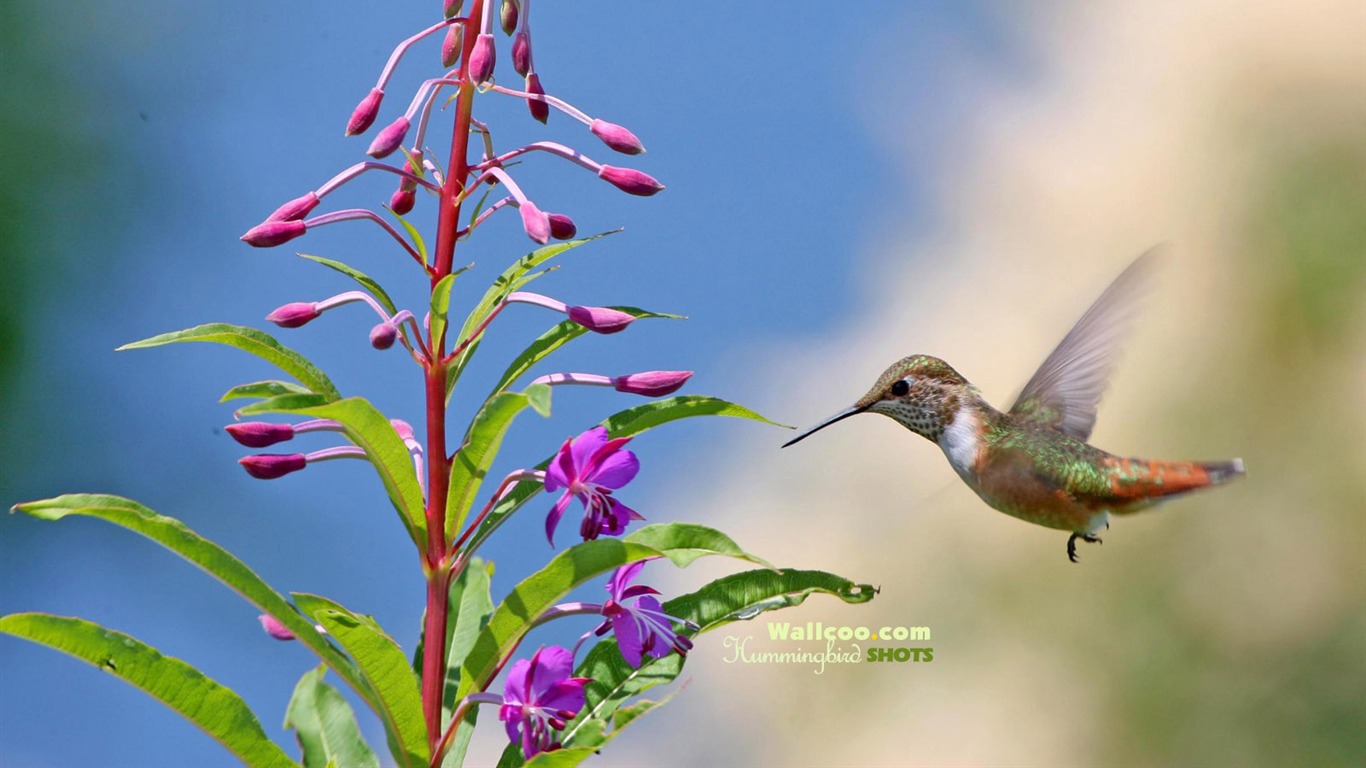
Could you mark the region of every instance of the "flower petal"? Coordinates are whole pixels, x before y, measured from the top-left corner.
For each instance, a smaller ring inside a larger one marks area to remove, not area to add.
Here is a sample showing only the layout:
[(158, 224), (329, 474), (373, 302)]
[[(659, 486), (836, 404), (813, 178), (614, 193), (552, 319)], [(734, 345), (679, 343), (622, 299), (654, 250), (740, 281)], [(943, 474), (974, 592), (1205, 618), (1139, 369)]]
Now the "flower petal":
[(584, 478), (585, 480), (610, 489), (619, 489), (631, 481), (636, 475), (640, 468), (639, 460), (632, 451), (618, 451), (601, 459), (591, 471), (591, 475)]
[(573, 655), (569, 650), (559, 646), (547, 646), (539, 650), (531, 659), (532, 671), (529, 675), (531, 701), (538, 706), (546, 706), (545, 694), (557, 684), (569, 678), (572, 673)]
[(573, 462), (574, 474), (582, 478), (586, 473), (585, 469), (588, 464), (590, 458), (608, 442), (606, 428), (602, 426), (597, 426), (582, 433), (573, 439), (570, 446), (570, 453)]
[(553, 492), (570, 485), (576, 474), (573, 466), (569, 459), (571, 440), (567, 439), (547, 468), (544, 487), (547, 492)]
[(557, 501), (548, 515), (545, 523), (547, 539), (553, 548), (553, 540), (553, 536), (556, 528), (572, 496), (567, 490)]
[(623, 657), (631, 667), (638, 668), (641, 662), (642, 639), (640, 633), (639, 623), (630, 611), (626, 611), (613, 618), (613, 624), (614, 634), (617, 640), (619, 649)]
[(658, 590), (646, 585), (633, 585), (626, 588), (621, 594), (618, 600), (625, 600), (646, 595), (656, 595), (661, 594)]
[(646, 560), (641, 560), (616, 568), (607, 585), (607, 590), (614, 600), (620, 603), (624, 591), (628, 588), (629, 583), (635, 579), (643, 568)]
[(576, 713), (582, 709), (585, 703), (585, 695), (584, 688), (586, 680), (579, 678), (571, 678), (559, 682), (550, 687), (538, 702), (539, 706), (554, 710), (566, 710)]

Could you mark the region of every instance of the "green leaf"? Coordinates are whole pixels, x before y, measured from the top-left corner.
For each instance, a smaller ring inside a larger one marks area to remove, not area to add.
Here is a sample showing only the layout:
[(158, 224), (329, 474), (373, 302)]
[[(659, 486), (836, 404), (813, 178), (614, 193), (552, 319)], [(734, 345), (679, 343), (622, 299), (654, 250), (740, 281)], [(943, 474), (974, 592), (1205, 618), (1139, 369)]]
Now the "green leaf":
[(282, 749), (267, 737), (257, 718), (238, 695), (180, 659), (163, 655), (154, 648), (131, 637), (82, 619), (39, 613), (19, 613), (0, 618), (0, 631), (44, 645), (68, 654), (119, 677), (165, 704), (211, 736), (248, 766), (297, 766)]
[(363, 398), (351, 398), (320, 404), (309, 395), (285, 395), (249, 405), (237, 411), (240, 416), (264, 413), (281, 413), (300, 414), (334, 420), (343, 424), (347, 438), (363, 450), (378, 473), (388, 495), (415, 544), (421, 549), (426, 547), (426, 522), (422, 489), (418, 482), (413, 462), (406, 446), (388, 419)]
[(678, 567), (685, 567), (700, 557), (710, 555), (723, 555), (745, 560), (765, 567), (772, 568), (770, 563), (741, 549), (729, 536), (715, 529), (697, 524), (676, 522), (648, 525), (624, 537), (628, 541), (644, 544), (662, 552)]
[[(460, 677), (460, 668), (472, 648), (479, 634), (487, 624), (494, 610), (491, 594), (492, 565), (474, 557), (453, 584), (449, 593), (454, 619), (448, 622), (447, 655), (447, 674), (444, 687), (443, 726), (447, 726), (455, 704)], [(458, 729), (452, 745), (444, 759), (443, 765), (452, 768), (463, 764), (480, 707), (469, 707), (463, 723)]]
[(104, 495), (70, 494), (17, 505), (11, 509), (39, 519), (54, 521), (73, 515), (94, 517), (126, 528), (161, 544), (213, 576), (263, 611), (276, 619), (296, 635), (297, 639), (331, 667), (367, 702), (376, 707), (377, 696), (359, 674), (350, 660), (339, 652), (279, 594), (244, 564), (218, 545), (200, 536), (179, 520), (158, 514), (138, 503), (121, 497)]
[(506, 433), (515, 417), (538, 399), (544, 398), (547, 411), (550, 386), (541, 384), (530, 386), (526, 392), (500, 392), (487, 400), (472, 422), (464, 442), (454, 455), (451, 463), (446, 506), (446, 536), (449, 541), (461, 530), (489, 468), (494, 460)]
[[(799, 605), (812, 593), (831, 594), (852, 605), (872, 600), (876, 591), (870, 584), (860, 584), (822, 571), (780, 570), (753, 570), (730, 575), (709, 583), (696, 592), (669, 600), (661, 606), (666, 614), (697, 624), (700, 630), (685, 636), (694, 637), (735, 621), (751, 619), (763, 612)], [(579, 718), (568, 728), (562, 741), (567, 746), (577, 745), (577, 730), (580, 723), (611, 717), (625, 700), (654, 686), (670, 682), (680, 673), (685, 660), (675, 653), (658, 659), (646, 658), (640, 669), (633, 669), (622, 657), (614, 638), (605, 638), (592, 648), (576, 671), (576, 675), (593, 679), (585, 688), (587, 703)]]
[[(530, 344), (512, 363), (506, 370), (493, 389), (493, 394), (502, 391), (509, 386), (517, 379), (550, 354), (574, 339), (588, 332), (586, 328), (570, 320), (566, 320), (557, 324)], [(633, 307), (615, 306), (609, 308), (625, 312), (637, 318), (687, 319), (684, 316), (664, 313), (656, 313)]]
[(449, 308), (450, 292), (457, 274), (449, 274), (441, 278), (432, 289), (430, 300), (430, 338), (439, 350), (446, 329)]
[(178, 342), (213, 342), (232, 346), (255, 355), (275, 365), (285, 372), (293, 376), (308, 389), (326, 397), (329, 401), (339, 399), (340, 393), (322, 371), (298, 353), (282, 345), (268, 334), (253, 328), (223, 323), (211, 323), (179, 331), (165, 333), (118, 347), (116, 351), (155, 347)]
[(424, 266), (429, 265), (429, 257), (425, 242), (419, 230), (402, 216), (393, 213), (394, 217), (405, 230), (412, 241), (415, 248), (420, 256)]
[[(379, 302), (391, 316), (397, 313), (396, 306), (387, 293), (376, 280), (365, 273), (342, 262), (323, 257), (299, 253), (298, 256), (313, 261), (350, 277)], [(416, 242), (421, 242), (419, 237)], [(420, 253), (424, 252), (419, 248)]]
[(385, 725), (393, 757), (402, 765), (423, 768), (427, 765), (429, 755), (419, 682), (402, 651), (371, 617), (354, 614), (333, 601), (308, 593), (291, 593), (301, 611), (322, 625), (355, 662), (356, 668), (378, 695), (378, 713)]
[[(646, 558), (660, 556), (671, 557), (690, 550), (705, 550), (716, 541), (715, 532), (700, 526), (693, 526), (686, 529), (677, 529), (659, 537), (669, 548), (659, 549), (632, 541), (603, 538), (578, 544), (561, 553), (542, 569), (521, 582), (499, 606), (478, 638), (463, 665), (457, 699), (462, 698), (488, 679), (498, 659), (511, 650), (542, 615), (576, 586), (620, 566)], [(717, 550), (702, 553), (749, 557)]]
[(325, 664), (304, 674), (295, 688), (286, 712), (285, 727), (294, 730), (303, 754), (304, 768), (326, 768), (330, 765), (379, 768), (380, 764), (378, 758), (362, 737), (353, 710), (342, 695), (323, 680), (326, 669)]
[(265, 380), (237, 386), (229, 390), (221, 397), (219, 402), (226, 402), (234, 399), (249, 398), (268, 398), (286, 395), (308, 395), (312, 394), (308, 389), (294, 383), (277, 380)]

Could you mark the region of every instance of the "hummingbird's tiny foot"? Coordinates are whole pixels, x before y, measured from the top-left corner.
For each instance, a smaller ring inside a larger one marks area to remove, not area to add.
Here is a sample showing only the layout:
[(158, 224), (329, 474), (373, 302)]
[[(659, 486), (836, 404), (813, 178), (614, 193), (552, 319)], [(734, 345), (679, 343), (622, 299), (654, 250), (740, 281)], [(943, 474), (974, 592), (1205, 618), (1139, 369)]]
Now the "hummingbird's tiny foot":
[(1088, 543), (1093, 543), (1102, 544), (1103, 542), (1100, 537), (1090, 534), (1074, 533), (1068, 539), (1067, 549), (1069, 560), (1074, 563), (1078, 563), (1079, 561), (1076, 550), (1076, 541), (1079, 539)]

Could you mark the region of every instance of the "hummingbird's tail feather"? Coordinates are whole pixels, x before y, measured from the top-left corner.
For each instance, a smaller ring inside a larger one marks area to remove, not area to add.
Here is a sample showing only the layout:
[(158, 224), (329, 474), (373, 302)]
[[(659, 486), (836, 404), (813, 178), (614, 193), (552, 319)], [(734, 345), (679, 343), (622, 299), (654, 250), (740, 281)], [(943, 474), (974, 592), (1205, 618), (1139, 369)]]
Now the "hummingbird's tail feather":
[(1226, 483), (1246, 473), (1242, 459), (1216, 462), (1163, 461), (1153, 460), (1112, 458), (1106, 465), (1106, 473), (1110, 482), (1110, 495), (1114, 505), (1111, 510), (1119, 514), (1138, 511), (1162, 500), (1211, 486)]

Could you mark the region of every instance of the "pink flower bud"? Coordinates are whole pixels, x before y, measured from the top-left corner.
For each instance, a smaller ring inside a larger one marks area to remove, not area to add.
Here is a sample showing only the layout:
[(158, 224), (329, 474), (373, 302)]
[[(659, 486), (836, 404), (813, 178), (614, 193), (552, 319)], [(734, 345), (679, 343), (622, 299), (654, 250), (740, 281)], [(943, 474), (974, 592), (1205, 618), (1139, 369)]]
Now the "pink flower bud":
[(284, 328), (295, 328), (300, 327), (321, 315), (316, 303), (308, 302), (291, 302), (276, 309), (266, 316), (266, 320)]
[[(549, 113), (549, 105), (544, 101), (533, 99), (528, 99), (527, 104), (532, 117), (543, 124), (547, 122)], [(526, 92), (538, 95), (544, 95), (545, 93), (537, 73), (532, 72), (526, 76)]]
[(643, 145), (633, 133), (622, 126), (599, 119), (594, 119), (590, 125), (590, 130), (610, 148), (621, 153), (631, 155), (641, 154), (645, 151)]
[(370, 343), (376, 349), (381, 350), (385, 350), (392, 347), (397, 337), (397, 328), (392, 324), (386, 321), (375, 326), (370, 333)]
[(651, 196), (666, 188), (652, 177), (638, 170), (608, 165), (603, 165), (598, 172), (599, 177), (612, 184), (626, 193), (639, 196)]
[(415, 204), (415, 189), (406, 189), (401, 185), (391, 196), (389, 204), (390, 209), (395, 213), (399, 215), (405, 215), (411, 211)]
[(239, 239), (254, 247), (271, 247), (282, 244), (305, 234), (306, 226), (304, 222), (299, 220), (267, 221), (252, 228)]
[(381, 88), (372, 88), (368, 95), (362, 99), (353, 112), (346, 129), (345, 135), (350, 136), (365, 132), (375, 121), (384, 93)]
[(512, 46), (512, 60), (515, 71), (520, 75), (525, 76), (530, 72), (531, 64), (530, 37), (524, 32), (518, 32), (514, 38)]
[(519, 8), (517, 0), (502, 0), (500, 8), (500, 21), (501, 27), (505, 34), (510, 35), (516, 30), (517, 26), (519, 12)]
[(524, 228), (529, 237), (537, 243), (544, 244), (548, 242), (552, 231), (548, 216), (537, 208), (534, 203), (527, 201), (520, 205), (520, 212)]
[(574, 238), (577, 233), (577, 228), (575, 223), (568, 215), (557, 213), (549, 213), (547, 216), (549, 221), (551, 237), (561, 240), (566, 240)]
[(293, 632), (272, 616), (268, 614), (263, 614), (259, 616), (259, 620), (266, 633), (276, 640), (285, 641), (295, 640), (296, 637)]
[(613, 309), (601, 307), (568, 306), (566, 310), (568, 315), (571, 320), (591, 331), (603, 334), (609, 334), (622, 331), (636, 319), (632, 315)]
[(442, 47), (442, 65), (446, 68), (453, 68), (460, 57), (463, 47), (463, 36), (464, 28), (463, 24), (454, 24), (448, 28)]
[(377, 159), (383, 158), (391, 154), (402, 144), (411, 125), (407, 117), (400, 117), (380, 132), (373, 141), (367, 151), (369, 155)]
[(670, 394), (678, 390), (692, 375), (692, 371), (652, 371), (616, 377), (612, 380), (614, 388), (619, 391), (651, 397), (658, 397)]
[(445, 18), (452, 18), (459, 14), (460, 11), (463, 4), (463, 0), (444, 0), (444, 14)]
[(496, 61), (496, 53), (493, 35), (485, 33), (478, 36), (471, 53), (468, 63), (468, 75), (471, 81), (477, 84), (481, 84), (485, 82), (492, 76)]
[(289, 221), (300, 220), (320, 204), (320, 199), (314, 192), (310, 191), (304, 195), (287, 202), (279, 207), (265, 221)]
[(261, 454), (243, 457), (238, 461), (251, 476), (260, 479), (275, 479), (296, 471), (304, 469), (308, 465), (304, 454)]
[(229, 435), (241, 445), (252, 448), (262, 448), (292, 439), (295, 433), (294, 427), (289, 424), (259, 422), (232, 423), (225, 428)]

